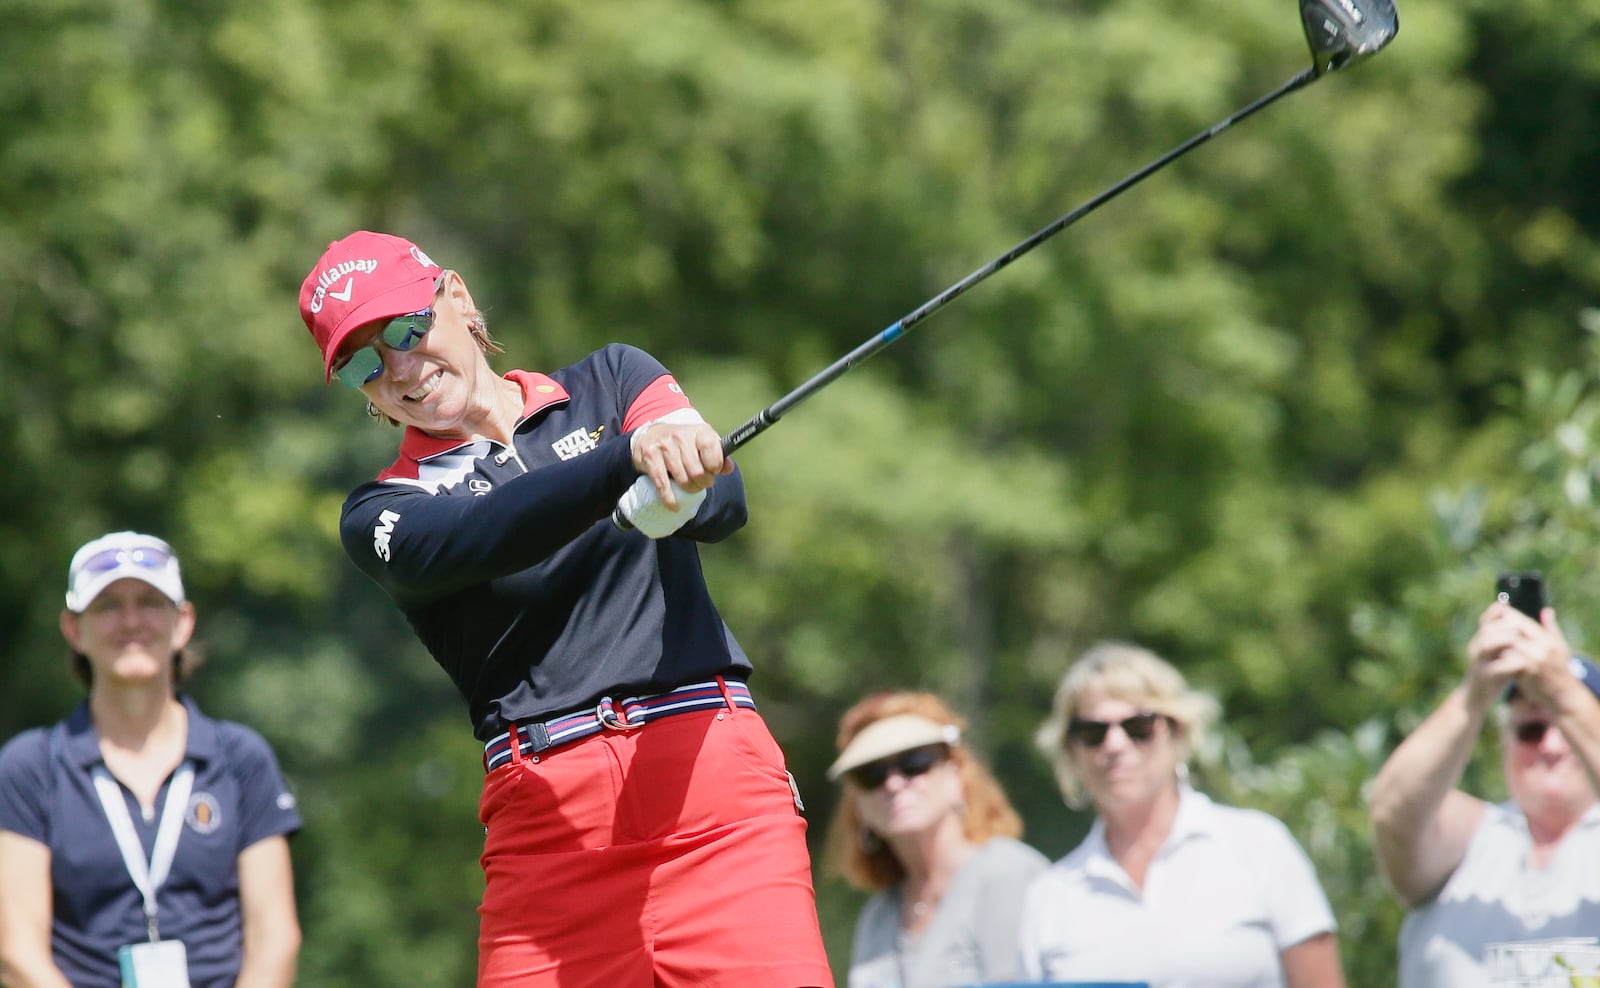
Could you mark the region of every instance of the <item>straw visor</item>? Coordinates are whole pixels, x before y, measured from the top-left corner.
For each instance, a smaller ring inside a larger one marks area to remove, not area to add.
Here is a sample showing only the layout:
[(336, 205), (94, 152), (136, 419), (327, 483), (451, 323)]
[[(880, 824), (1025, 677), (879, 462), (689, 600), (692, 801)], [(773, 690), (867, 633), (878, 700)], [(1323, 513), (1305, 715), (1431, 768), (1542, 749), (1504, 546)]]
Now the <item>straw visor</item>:
[(920, 715), (907, 713), (887, 717), (872, 723), (861, 730), (846, 746), (827, 773), (830, 780), (837, 780), (846, 772), (863, 765), (901, 752), (934, 744), (956, 745), (960, 739), (960, 729), (954, 725), (940, 723)]

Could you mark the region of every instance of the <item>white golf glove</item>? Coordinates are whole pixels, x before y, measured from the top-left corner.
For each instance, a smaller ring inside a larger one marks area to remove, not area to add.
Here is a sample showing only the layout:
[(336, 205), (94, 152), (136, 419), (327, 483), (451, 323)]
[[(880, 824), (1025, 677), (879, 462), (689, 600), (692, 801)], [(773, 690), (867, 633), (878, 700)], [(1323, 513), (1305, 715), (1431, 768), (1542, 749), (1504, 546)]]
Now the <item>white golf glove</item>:
[(648, 476), (640, 475), (619, 500), (617, 510), (636, 529), (651, 539), (659, 539), (671, 535), (692, 520), (706, 496), (706, 490), (688, 493), (674, 481), (669, 480), (680, 505), (676, 511), (667, 508), (661, 501), (654, 485)]

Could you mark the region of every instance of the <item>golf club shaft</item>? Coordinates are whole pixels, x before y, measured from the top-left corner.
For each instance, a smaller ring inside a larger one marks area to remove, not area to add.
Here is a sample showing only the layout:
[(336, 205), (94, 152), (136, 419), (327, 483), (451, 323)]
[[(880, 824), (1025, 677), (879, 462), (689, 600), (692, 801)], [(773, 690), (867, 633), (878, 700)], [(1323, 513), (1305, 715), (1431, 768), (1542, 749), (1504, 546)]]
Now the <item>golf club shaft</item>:
[(731, 454), (768, 428), (790, 410), (854, 367), (897, 340), (917, 324), (971, 288), (1067, 227), (1144, 179), (1233, 125), (1319, 77), (1315, 69), (1307, 69), (1289, 80), (1277, 89), (1244, 107), (1134, 172), (1036, 232), (1006, 252), (944, 290), (907, 315), (869, 339), (723, 437), (722, 443), (724, 454)]

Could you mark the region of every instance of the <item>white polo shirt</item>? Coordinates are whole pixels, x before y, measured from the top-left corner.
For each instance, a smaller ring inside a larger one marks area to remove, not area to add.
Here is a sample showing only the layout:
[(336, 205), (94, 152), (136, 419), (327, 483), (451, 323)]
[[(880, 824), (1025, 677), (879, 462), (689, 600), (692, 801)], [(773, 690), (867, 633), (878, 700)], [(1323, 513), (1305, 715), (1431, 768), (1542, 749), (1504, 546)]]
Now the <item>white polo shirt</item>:
[(1282, 822), (1259, 811), (1223, 806), (1185, 786), (1171, 832), (1151, 863), (1141, 892), (1106, 850), (1103, 821), (1097, 820), (1084, 842), (1031, 884), (1026, 894), (1020, 942), (1020, 968), (1030, 978), (1051, 981), (1145, 981), (1152, 988), (1279, 988), (1284, 985), (1279, 952), (1314, 935), (1336, 929), (1333, 915), (1309, 860)]

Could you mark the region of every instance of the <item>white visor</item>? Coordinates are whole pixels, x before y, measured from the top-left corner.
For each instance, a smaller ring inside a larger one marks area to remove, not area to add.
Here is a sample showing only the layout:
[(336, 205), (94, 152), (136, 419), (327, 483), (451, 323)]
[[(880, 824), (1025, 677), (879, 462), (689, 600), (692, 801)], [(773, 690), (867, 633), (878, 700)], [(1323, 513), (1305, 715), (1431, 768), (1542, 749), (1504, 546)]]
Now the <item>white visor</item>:
[(934, 744), (956, 745), (960, 738), (960, 730), (956, 725), (943, 723), (915, 714), (908, 713), (887, 717), (867, 725), (846, 746), (826, 774), (832, 780), (837, 780), (845, 773), (862, 765), (902, 752)]

